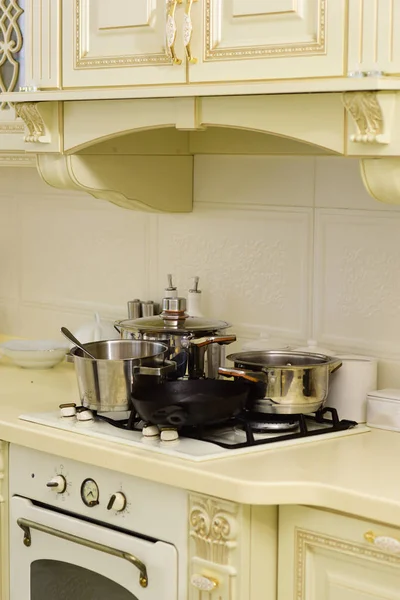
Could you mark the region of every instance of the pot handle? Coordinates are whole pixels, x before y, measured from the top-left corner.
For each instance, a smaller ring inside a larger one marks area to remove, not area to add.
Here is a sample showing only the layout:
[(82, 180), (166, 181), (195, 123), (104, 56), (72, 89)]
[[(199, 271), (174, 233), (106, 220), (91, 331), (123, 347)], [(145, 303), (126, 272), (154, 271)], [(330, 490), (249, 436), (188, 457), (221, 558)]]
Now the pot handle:
[(119, 328), (120, 322), (121, 324), (121, 321), (117, 321), (115, 322), (114, 323), (114, 329), (119, 333), (117, 334), (121, 335), (121, 329)]
[(217, 343), (223, 345), (227, 345), (232, 343), (236, 341), (236, 335), (227, 335), (225, 336), (212, 336), (208, 337), (196, 338), (190, 340), (190, 344), (199, 347), (204, 347), (214, 343)]
[(165, 360), (163, 365), (155, 367), (141, 366), (140, 365), (133, 367), (133, 373), (135, 374), (144, 375), (163, 376), (176, 370), (177, 366), (176, 361)]
[(332, 374), (336, 372), (342, 365), (342, 361), (340, 360), (334, 360), (330, 363), (329, 368), (329, 373)]
[(247, 371), (239, 369), (231, 368), (220, 367), (217, 373), (225, 377), (236, 377), (244, 379), (251, 382), (258, 383), (262, 380), (256, 376), (252, 371)]

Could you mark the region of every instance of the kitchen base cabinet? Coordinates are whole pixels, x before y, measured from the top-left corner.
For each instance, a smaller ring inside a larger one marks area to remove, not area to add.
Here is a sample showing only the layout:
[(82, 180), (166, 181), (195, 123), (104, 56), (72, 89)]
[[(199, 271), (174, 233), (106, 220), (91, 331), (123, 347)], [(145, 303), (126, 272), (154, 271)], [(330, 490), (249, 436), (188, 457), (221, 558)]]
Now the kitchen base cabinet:
[(400, 596), (400, 529), (398, 529), (321, 510), (297, 506), (280, 507), (279, 516), (279, 553), (278, 600), (398, 600)]

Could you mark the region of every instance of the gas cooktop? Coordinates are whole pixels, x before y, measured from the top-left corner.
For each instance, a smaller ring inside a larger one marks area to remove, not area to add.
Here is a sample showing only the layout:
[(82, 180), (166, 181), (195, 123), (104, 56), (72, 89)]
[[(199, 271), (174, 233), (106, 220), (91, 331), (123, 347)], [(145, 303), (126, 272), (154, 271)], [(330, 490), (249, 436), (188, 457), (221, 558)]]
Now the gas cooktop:
[(158, 453), (198, 462), (245, 454), (294, 445), (313, 442), (362, 433), (369, 431), (367, 427), (348, 420), (340, 420), (334, 409), (326, 408), (312, 415), (279, 416), (245, 414), (221, 424), (186, 429), (179, 431), (147, 426), (128, 412), (97, 414), (72, 404), (61, 407), (61, 411), (20, 415), (19, 419), (45, 426), (75, 433), (90, 438), (104, 440)]

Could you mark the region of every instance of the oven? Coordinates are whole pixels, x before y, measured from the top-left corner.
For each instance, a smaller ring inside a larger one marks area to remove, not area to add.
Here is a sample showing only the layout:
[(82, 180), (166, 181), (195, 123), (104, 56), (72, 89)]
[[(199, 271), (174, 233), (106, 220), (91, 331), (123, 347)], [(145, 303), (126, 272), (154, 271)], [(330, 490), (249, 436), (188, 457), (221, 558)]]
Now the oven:
[[(180, 600), (185, 598), (186, 580), (183, 564), (186, 547), (186, 526), (178, 512), (188, 505), (183, 491), (135, 478), (124, 477), (104, 469), (94, 469), (72, 461), (60, 463), (59, 458), (17, 447), (10, 448), (10, 600), (135, 600)], [(169, 519), (177, 518), (175, 532)], [(121, 497), (125, 498), (125, 507), (116, 500)], [(65, 482), (65, 491), (60, 491)], [(164, 511), (164, 519), (159, 517)]]

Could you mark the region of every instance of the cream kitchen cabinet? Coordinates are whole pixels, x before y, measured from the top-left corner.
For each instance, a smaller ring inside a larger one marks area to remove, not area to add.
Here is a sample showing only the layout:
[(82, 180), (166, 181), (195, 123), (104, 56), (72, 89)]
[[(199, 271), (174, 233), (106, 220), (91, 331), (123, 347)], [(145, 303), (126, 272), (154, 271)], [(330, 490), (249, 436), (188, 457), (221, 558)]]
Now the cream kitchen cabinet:
[(279, 524), (279, 573), (278, 600), (398, 600), (400, 596), (400, 529), (398, 529), (321, 510), (298, 506), (280, 507)]
[[(149, 84), (178, 84), (186, 81), (186, 70), (183, 62), (182, 27), (178, 31), (176, 10), (183, 0), (101, 0), (62, 0), (62, 72), (63, 88), (106, 87), (131, 86)], [(179, 56), (176, 48), (179, 43), (181, 51)]]
[(192, 0), (187, 0), (186, 14), (191, 10), (191, 19), (186, 15), (186, 43), (189, 42), (191, 26), (193, 28), (189, 54), (192, 58), (189, 75), (190, 82), (246, 81), (251, 80), (339, 76), (344, 75), (344, 65), (346, 0), (198, 0), (192, 4)]

